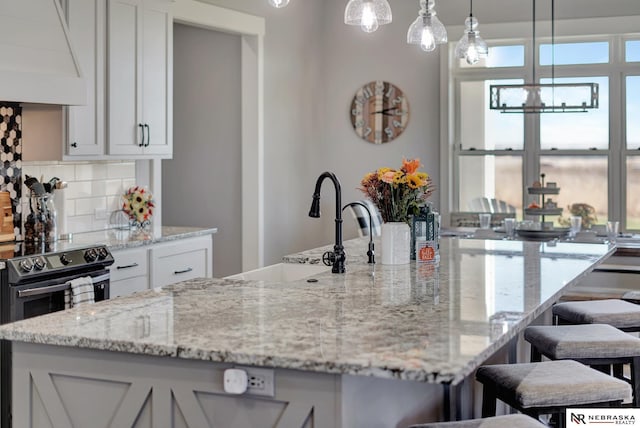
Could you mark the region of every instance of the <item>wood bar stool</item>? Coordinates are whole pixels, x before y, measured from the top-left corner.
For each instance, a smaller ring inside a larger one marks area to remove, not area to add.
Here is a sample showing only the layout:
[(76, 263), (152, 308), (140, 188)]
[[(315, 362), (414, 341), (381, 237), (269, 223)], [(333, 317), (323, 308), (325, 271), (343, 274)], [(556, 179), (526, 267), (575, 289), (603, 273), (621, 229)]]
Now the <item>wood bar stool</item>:
[[(542, 361), (542, 355), (552, 360), (563, 360), (568, 359), (575, 360), (607, 373), (610, 373), (610, 367), (629, 363), (631, 376), (629, 381), (633, 390), (633, 406), (637, 407), (640, 403), (638, 395), (640, 388), (640, 339), (607, 324), (583, 324), (579, 325), (533, 326), (527, 327), (524, 332), (524, 337), (531, 345), (531, 362), (537, 362)], [(616, 377), (623, 379), (622, 370), (613, 370)]]
[(557, 324), (609, 324), (621, 330), (631, 332), (640, 331), (640, 306), (620, 299), (606, 299), (600, 300), (565, 302), (554, 305), (552, 311), (557, 320)]
[(560, 427), (564, 426), (564, 415), (567, 407), (606, 407), (619, 406), (623, 401), (631, 399), (632, 393), (630, 384), (572, 360), (559, 360), (529, 363), (488, 365), (479, 367), (476, 373), (476, 379), (483, 384), (482, 417), (495, 416), (497, 399), (501, 400), (515, 409), (536, 419), (541, 415), (559, 414), (558, 422)]
[(487, 418), (448, 422), (441, 422), (422, 424), (412, 425), (408, 428), (541, 428), (546, 427), (542, 423), (528, 416), (521, 414), (514, 414), (512, 415), (496, 416)]

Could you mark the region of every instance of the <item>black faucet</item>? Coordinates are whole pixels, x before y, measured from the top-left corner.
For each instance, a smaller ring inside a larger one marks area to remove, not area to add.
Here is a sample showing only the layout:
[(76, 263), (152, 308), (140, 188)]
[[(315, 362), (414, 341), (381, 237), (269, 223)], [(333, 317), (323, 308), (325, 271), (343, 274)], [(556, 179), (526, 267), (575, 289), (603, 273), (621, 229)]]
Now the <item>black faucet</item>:
[(373, 237), (372, 215), (371, 212), (367, 206), (360, 202), (356, 201), (346, 204), (343, 208), (343, 212), (348, 206), (359, 205), (364, 208), (367, 212), (369, 217), (369, 235), (370, 239), (369, 241), (367, 254), (368, 258), (368, 264), (375, 264), (375, 255)]
[(341, 188), (340, 183), (336, 176), (330, 172), (324, 172), (317, 179), (311, 207), (309, 212), (309, 216), (315, 218), (320, 218), (320, 191), (322, 183), (325, 178), (329, 178), (334, 183), (336, 198), (335, 238), (334, 251), (326, 253), (322, 258), (326, 265), (328, 262), (332, 264), (332, 273), (345, 273), (345, 254), (342, 239), (342, 221)]

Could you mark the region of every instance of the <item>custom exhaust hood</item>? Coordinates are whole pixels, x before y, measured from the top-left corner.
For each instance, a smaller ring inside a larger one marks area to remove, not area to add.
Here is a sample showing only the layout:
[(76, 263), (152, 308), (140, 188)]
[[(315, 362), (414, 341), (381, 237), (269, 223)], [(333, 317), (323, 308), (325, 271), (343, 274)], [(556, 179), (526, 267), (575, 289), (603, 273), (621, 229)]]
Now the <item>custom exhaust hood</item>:
[(71, 46), (69, 34), (64, 15), (58, 0), (0, 0), (0, 26), (3, 30), (0, 36), (0, 101), (65, 105), (86, 105), (86, 86), (76, 57)]

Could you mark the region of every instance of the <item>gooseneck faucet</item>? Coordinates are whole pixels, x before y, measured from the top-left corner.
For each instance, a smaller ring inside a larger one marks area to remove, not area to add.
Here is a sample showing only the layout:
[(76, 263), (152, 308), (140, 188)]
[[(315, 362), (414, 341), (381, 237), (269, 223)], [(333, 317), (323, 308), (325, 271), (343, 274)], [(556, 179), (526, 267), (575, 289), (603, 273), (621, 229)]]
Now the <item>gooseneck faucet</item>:
[[(335, 231), (335, 238), (334, 251), (325, 255), (327, 260), (332, 263), (332, 273), (345, 273), (345, 255), (342, 238), (342, 216), (341, 193), (341, 186), (339, 181), (333, 173), (329, 172), (324, 172), (317, 179), (311, 207), (308, 215), (313, 218), (320, 218), (320, 192), (322, 183), (325, 178), (329, 178), (333, 183), (335, 188), (336, 206)], [(323, 255), (323, 260), (326, 258)]]
[(368, 258), (368, 264), (375, 264), (375, 255), (373, 237), (373, 224), (372, 226), (373, 221), (371, 212), (369, 208), (364, 204), (358, 201), (354, 201), (347, 204), (343, 207), (343, 212), (348, 206), (358, 205), (362, 207), (367, 211), (369, 219), (369, 235), (370, 239), (369, 241), (367, 254)]

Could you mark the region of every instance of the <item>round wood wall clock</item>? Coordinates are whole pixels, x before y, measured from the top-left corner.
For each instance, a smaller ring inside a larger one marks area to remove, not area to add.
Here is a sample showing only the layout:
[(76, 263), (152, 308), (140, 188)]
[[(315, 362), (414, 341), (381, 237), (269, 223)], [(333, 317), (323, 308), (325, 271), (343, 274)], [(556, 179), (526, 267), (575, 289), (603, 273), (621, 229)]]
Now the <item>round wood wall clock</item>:
[(402, 134), (409, 122), (409, 104), (402, 90), (387, 81), (372, 81), (358, 89), (352, 100), (350, 114), (352, 125), (357, 135), (370, 143), (379, 144), (390, 142)]

